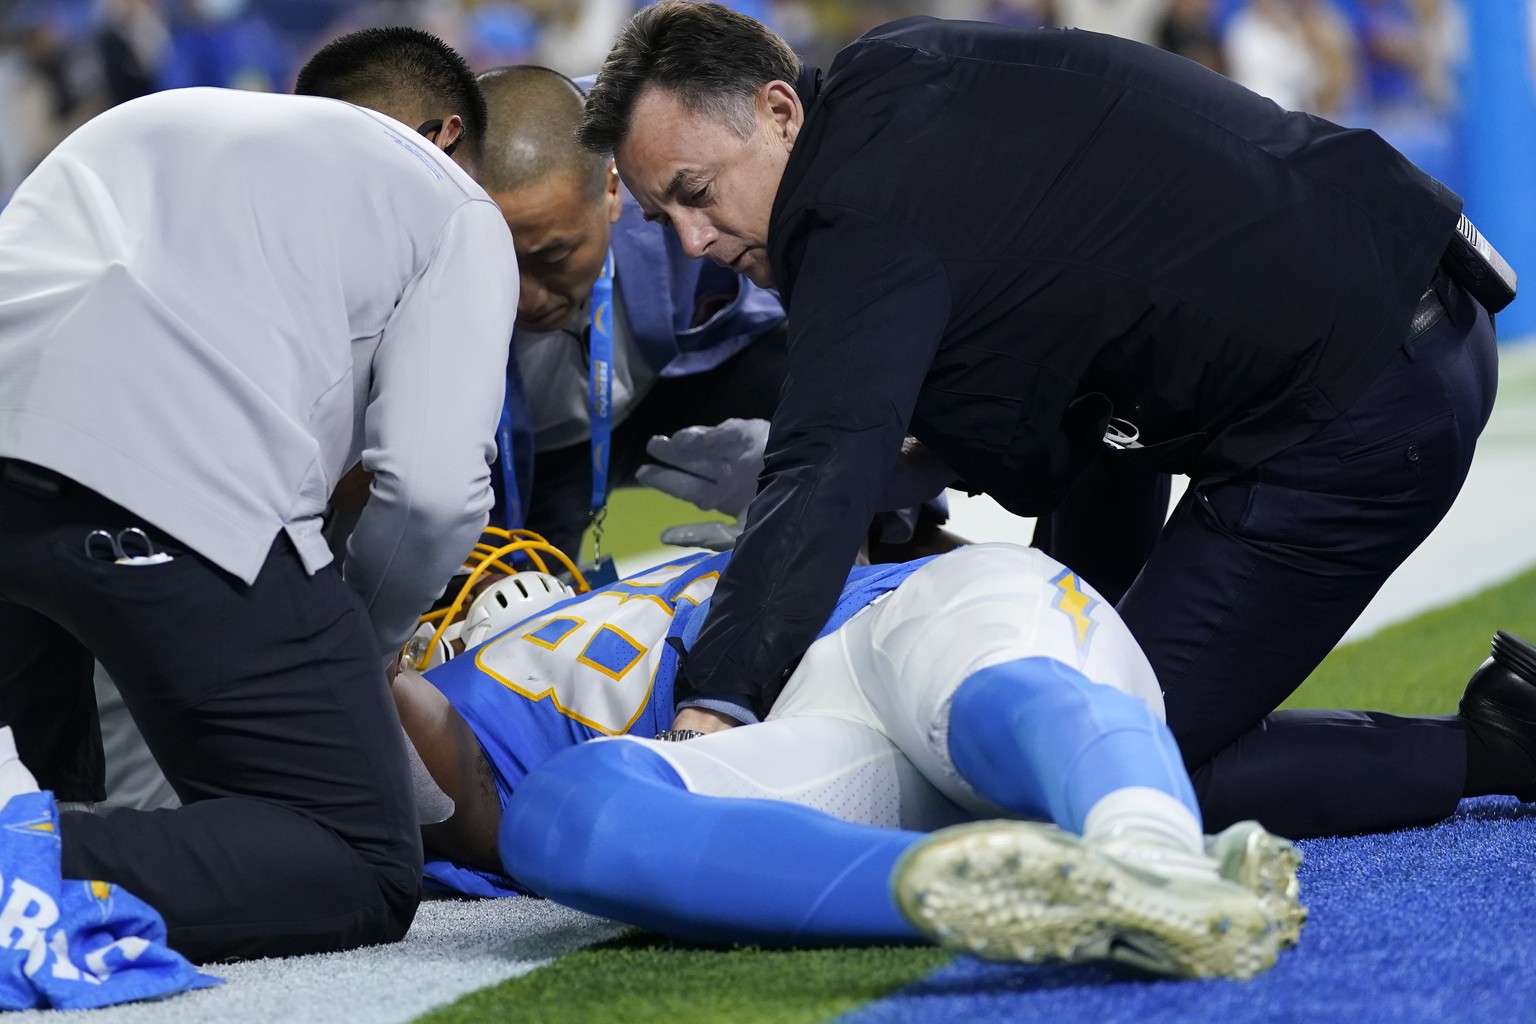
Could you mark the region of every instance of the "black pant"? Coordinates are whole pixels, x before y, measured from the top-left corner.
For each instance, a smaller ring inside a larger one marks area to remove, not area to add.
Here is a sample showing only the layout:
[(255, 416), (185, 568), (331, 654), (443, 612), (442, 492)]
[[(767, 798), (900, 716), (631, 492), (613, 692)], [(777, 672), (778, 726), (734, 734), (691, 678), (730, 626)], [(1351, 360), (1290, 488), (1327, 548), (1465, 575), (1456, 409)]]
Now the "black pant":
[[(659, 379), (612, 434), (609, 462), (609, 489), (633, 485), (636, 471), (646, 460), (645, 446), (651, 435), (672, 433), (690, 425), (713, 425), (731, 417), (771, 419), (784, 381), (786, 357), (782, 333), (758, 338), (714, 369), (686, 376)], [(576, 556), (582, 535), (592, 518), (592, 475), (590, 442), (537, 453), (526, 525), (560, 549)]]
[(1167, 518), (1172, 483), (1170, 475), (1101, 458), (1076, 479), (1056, 510), (1037, 519), (1032, 544), (1065, 565), (1089, 583), (1109, 602), (1117, 605), (1142, 570)]
[[(153, 755), (185, 806), (170, 810), (61, 815), (64, 876), (114, 881), (153, 905), (166, 918), (171, 945), (194, 960), (299, 954), (398, 940), (408, 929), (417, 904), (421, 854), (402, 733), (382, 670), (373, 632), (361, 602), (333, 569), (308, 575), (286, 536), (278, 538), (257, 580), (249, 587), (103, 497), (66, 480), (50, 495), (47, 476), (20, 465), (23, 476), (0, 469), (0, 630), (14, 656), (0, 664), (0, 718), (14, 727), (23, 759), (45, 785), (71, 786), (71, 795), (86, 795), (101, 740), (94, 734), (91, 657), (98, 658), (116, 682)], [(141, 526), (175, 560), (159, 565), (122, 566), (87, 554), (83, 538), (93, 529), (117, 530)]]
[[(1437, 821), (1454, 810), (1465, 780), (1465, 734), (1455, 717), (1406, 717), (1362, 712), (1274, 710), (1332, 649), (1393, 571), (1439, 523), (1465, 480), (1477, 438), (1491, 411), (1496, 385), (1496, 342), (1490, 318), (1472, 299), (1440, 278), (1447, 315), (1400, 352), (1360, 398), (1325, 429), (1233, 480), (1193, 481), (1118, 609), (1147, 654), (1164, 688), (1169, 725), (1180, 743), (1210, 829), (1249, 817), (1291, 837), (1388, 829)], [(1483, 652), (1469, 652), (1469, 674)]]

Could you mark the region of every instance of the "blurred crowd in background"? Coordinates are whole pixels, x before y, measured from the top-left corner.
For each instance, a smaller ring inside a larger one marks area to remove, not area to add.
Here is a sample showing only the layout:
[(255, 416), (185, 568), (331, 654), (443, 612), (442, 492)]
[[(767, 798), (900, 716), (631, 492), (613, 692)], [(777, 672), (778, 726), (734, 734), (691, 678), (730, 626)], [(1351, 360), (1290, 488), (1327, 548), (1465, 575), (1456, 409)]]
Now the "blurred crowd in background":
[[(456, 46), (476, 69), (511, 63), (538, 63), (575, 76), (595, 72), (623, 21), (642, 3), (631, 0), (0, 0), (0, 112), (7, 130), (0, 134), (0, 202), (60, 138), (96, 112), (154, 90), (200, 85), (286, 91), (303, 61), (327, 39), (367, 25), (408, 24), (432, 31)], [(840, 46), (874, 25), (916, 13), (1033, 27), (1070, 26), (1115, 34), (1164, 47), (1226, 74), (1288, 107), (1318, 113), (1342, 123), (1375, 127), (1428, 170), (1455, 186), (1454, 140), (1458, 72), (1468, 55), (1464, 0), (737, 0), (729, 5), (773, 25), (809, 62), (825, 67)]]

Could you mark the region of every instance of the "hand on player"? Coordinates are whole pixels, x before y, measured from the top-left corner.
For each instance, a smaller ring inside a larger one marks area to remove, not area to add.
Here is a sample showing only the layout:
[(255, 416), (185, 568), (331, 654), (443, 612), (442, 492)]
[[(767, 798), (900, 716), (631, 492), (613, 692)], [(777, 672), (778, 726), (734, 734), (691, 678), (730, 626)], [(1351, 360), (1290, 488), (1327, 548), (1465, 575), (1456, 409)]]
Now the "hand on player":
[(687, 707), (678, 711), (672, 726), (673, 730), (689, 730), (701, 733), (709, 733), (722, 731), (740, 724), (737, 720), (719, 712), (697, 707)]
[(647, 442), (646, 451), (655, 462), (641, 465), (636, 474), (639, 482), (690, 502), (704, 509), (719, 511), (738, 518), (744, 514), (756, 492), (758, 478), (762, 470), (769, 425), (767, 420), (730, 418), (715, 426), (690, 426), (670, 436), (656, 435)]

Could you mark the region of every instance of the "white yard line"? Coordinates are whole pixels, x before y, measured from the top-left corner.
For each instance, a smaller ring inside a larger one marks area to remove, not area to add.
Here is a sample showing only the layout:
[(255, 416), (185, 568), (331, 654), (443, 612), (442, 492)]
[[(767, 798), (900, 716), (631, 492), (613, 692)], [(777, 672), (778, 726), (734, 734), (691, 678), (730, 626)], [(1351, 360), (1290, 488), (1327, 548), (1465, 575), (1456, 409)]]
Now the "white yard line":
[[(227, 980), (224, 985), (159, 1001), (106, 1008), (75, 1018), (92, 1024), (303, 1024), (402, 1024), (468, 993), (526, 973), (576, 949), (620, 935), (626, 927), (538, 900), (516, 898), (478, 901), (433, 901), (424, 903), (407, 938), (401, 943), (341, 953), (210, 966), (208, 972)], [(57, 1011), (29, 1011), (5, 1015), (6, 1024), (61, 1021)]]

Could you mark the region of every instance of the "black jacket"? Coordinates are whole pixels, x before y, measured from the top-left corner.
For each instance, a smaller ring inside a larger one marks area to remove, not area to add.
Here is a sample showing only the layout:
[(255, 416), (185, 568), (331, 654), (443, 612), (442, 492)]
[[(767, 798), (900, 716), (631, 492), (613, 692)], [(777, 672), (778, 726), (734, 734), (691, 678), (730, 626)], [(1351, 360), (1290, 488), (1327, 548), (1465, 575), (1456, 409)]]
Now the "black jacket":
[[(1460, 200), (1369, 131), (1347, 129), (1273, 103), (1189, 61), (1140, 44), (1076, 30), (1027, 31), (918, 17), (881, 27), (842, 50), (820, 87), (813, 72), (798, 86), (807, 113), (773, 205), (769, 254), (790, 321), (789, 377), (770, 434), (764, 480), (706, 626), (686, 661), (687, 694), (745, 697), (761, 709), (777, 694), (782, 674), (827, 620), (904, 434), (920, 438), (975, 491), (984, 491), (1021, 516), (1048, 512), (1089, 459), (1123, 458), (1198, 477), (1239, 473), (1314, 432), (1346, 408), (1403, 342), (1414, 305), (1430, 280), (1460, 212)], [(1102, 441), (1111, 415), (1138, 427), (1143, 448), (1110, 452)]]

